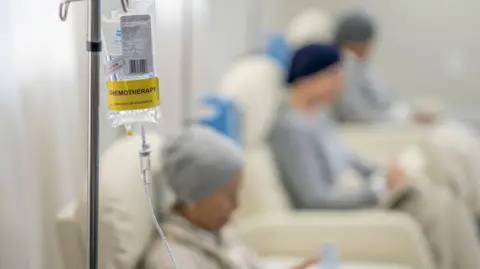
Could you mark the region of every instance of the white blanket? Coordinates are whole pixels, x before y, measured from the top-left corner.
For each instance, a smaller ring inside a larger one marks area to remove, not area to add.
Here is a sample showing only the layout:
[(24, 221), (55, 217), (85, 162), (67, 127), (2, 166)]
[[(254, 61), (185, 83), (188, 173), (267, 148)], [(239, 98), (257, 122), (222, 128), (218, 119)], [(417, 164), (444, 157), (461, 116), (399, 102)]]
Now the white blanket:
[(435, 180), (439, 183), (448, 185), (459, 195), (463, 198), (475, 214), (480, 216), (480, 143), (478, 133), (468, 126), (460, 122), (454, 120), (450, 120), (442, 123), (435, 127), (432, 133), (432, 139), (426, 141), (423, 149), (426, 154), (426, 159), (428, 160), (427, 171), (429, 177)]

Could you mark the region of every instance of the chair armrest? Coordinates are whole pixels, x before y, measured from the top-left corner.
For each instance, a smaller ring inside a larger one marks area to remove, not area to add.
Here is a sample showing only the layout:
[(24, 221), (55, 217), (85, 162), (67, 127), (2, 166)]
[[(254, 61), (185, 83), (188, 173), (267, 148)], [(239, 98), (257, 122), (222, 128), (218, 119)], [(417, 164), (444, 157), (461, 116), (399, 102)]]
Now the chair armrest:
[(405, 214), (371, 210), (373, 211), (341, 212), (298, 211), (279, 214), (268, 214), (261, 216), (256, 216), (237, 222), (239, 234), (246, 244), (262, 256), (310, 257), (317, 254), (323, 245), (327, 243), (333, 243), (338, 249), (343, 260), (350, 261), (385, 262), (405, 265), (417, 269), (434, 269), (428, 246), (418, 224)]
[(57, 231), (57, 237), (59, 244), (61, 252), (64, 268), (75, 269), (79, 269), (86, 268), (86, 257), (85, 248), (82, 244), (81, 237), (81, 231), (77, 221), (75, 217), (76, 203), (72, 202), (58, 214), (56, 223)]
[(427, 139), (431, 132), (431, 128), (422, 126), (402, 125), (364, 125), (348, 124), (342, 126), (340, 129), (340, 133), (348, 148), (360, 156), (380, 164), (388, 164), (392, 161), (395, 160), (399, 153), (408, 147), (413, 145), (417, 145)]

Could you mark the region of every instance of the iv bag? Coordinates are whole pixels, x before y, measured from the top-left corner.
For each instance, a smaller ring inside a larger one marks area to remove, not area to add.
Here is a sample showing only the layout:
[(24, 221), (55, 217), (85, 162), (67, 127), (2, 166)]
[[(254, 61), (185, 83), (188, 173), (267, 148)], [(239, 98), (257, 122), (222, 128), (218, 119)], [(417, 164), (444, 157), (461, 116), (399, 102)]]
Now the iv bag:
[(102, 38), (105, 45), (105, 73), (107, 77), (108, 101), (109, 118), (114, 128), (125, 124), (128, 130), (132, 123), (158, 123), (161, 117), (159, 83), (155, 70), (154, 54), (155, 0), (130, 0), (128, 13), (124, 13), (119, 0), (104, 0), (102, 4)]

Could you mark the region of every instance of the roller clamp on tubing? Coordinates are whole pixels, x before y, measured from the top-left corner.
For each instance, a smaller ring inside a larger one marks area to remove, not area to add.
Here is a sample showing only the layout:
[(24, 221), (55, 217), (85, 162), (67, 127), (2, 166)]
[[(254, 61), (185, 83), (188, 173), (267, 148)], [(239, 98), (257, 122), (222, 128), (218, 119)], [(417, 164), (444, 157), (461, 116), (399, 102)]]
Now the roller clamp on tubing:
[(145, 184), (151, 184), (152, 182), (151, 178), (149, 176), (145, 176), (149, 173), (150, 169), (150, 160), (151, 152), (152, 152), (149, 145), (148, 144), (144, 144), (143, 143), (142, 148), (139, 152), (140, 161), (141, 165), (141, 171), (144, 185)]

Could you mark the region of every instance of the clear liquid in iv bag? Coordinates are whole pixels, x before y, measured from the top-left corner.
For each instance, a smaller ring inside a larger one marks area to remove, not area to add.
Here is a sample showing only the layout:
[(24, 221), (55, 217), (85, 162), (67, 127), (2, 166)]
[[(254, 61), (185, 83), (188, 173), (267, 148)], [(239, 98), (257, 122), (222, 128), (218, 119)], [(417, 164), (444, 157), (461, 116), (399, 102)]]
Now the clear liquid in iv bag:
[[(103, 28), (102, 35), (106, 45), (105, 52), (105, 71), (110, 81), (128, 81), (148, 79), (156, 77), (153, 49), (154, 40), (153, 36), (155, 23), (155, 9), (154, 0), (131, 0), (128, 13), (124, 13), (118, 4), (119, 0), (104, 0), (104, 10), (102, 16), (102, 24)], [(158, 123), (161, 117), (161, 110), (159, 105), (146, 108), (132, 109), (112, 109), (109, 99), (109, 118), (114, 128), (123, 125), (128, 127), (135, 123)], [(110, 7), (110, 11), (105, 9)], [(110, 12), (110, 16), (106, 15)]]

